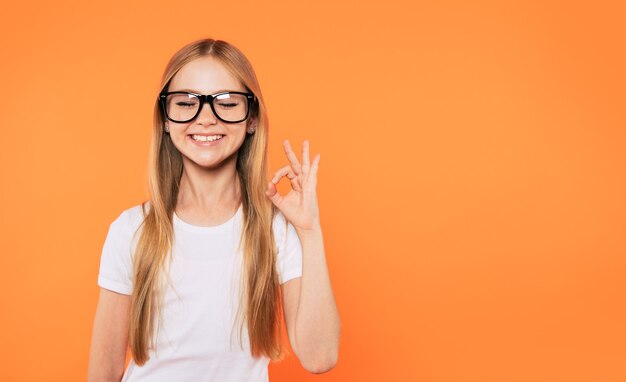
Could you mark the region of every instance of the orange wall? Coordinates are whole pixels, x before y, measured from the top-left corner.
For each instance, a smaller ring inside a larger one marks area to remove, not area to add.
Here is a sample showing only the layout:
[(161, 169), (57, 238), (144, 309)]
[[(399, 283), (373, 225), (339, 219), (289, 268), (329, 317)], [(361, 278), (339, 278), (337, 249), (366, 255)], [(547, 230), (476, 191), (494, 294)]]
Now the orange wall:
[[(100, 251), (110, 222), (124, 209), (142, 201), (153, 104), (161, 74), (171, 54), (186, 42), (202, 37), (224, 38), (243, 49), (255, 66), (270, 111), (272, 171), (285, 164), (280, 142), (288, 137), (299, 152), (303, 139), (310, 139), (312, 153), (321, 152), (318, 189), (328, 262), (343, 322), (339, 366), (323, 376), (307, 375), (295, 359), (270, 366), (271, 381), (625, 381), (626, 332), (625, 152), (624, 7), (617, 2), (523, 1), (517, 2), (416, 1), (324, 2), (237, 2), (161, 2), (13, 2), (0, 14), (1, 46), (0, 232), (3, 248), (0, 257), (0, 358), (3, 381), (78, 381), (86, 378), (92, 323), (97, 300)], [(132, 102), (119, 102), (121, 95), (131, 96)]]

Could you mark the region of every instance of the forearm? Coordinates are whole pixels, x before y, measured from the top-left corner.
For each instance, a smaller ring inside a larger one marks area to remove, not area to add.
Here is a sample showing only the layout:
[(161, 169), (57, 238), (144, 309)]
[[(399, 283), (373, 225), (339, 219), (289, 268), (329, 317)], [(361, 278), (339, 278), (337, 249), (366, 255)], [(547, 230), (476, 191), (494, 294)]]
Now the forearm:
[(337, 361), (340, 331), (340, 320), (334, 297), (325, 257), (321, 226), (315, 229), (302, 231), (297, 231), (302, 245), (302, 274), (300, 296), (295, 321), (297, 352), (300, 359), (322, 371), (332, 368)]

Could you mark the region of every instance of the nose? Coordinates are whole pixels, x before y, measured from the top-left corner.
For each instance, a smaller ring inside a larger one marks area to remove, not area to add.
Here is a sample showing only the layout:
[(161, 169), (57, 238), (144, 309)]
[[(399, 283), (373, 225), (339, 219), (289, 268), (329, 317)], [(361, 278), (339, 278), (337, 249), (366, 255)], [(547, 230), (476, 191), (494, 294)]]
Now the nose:
[(216, 123), (217, 122), (217, 118), (214, 114), (208, 100), (205, 100), (201, 103), (200, 108), (201, 108), (199, 113), (197, 117), (196, 118), (197, 123), (204, 124)]

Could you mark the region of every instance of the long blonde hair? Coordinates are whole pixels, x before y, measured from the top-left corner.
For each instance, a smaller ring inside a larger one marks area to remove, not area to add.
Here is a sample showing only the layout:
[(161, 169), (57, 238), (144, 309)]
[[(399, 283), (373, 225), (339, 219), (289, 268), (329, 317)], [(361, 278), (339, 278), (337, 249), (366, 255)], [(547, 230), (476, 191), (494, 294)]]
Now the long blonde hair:
[[(225, 41), (207, 38), (195, 41), (186, 45), (173, 55), (166, 67), (162, 77), (160, 89), (167, 90), (171, 79), (184, 65), (197, 58), (209, 56), (219, 60), (258, 100), (251, 106), (248, 122), (257, 120), (255, 135), (247, 135), (239, 150), (236, 168), (240, 179), (243, 198), (243, 264), (240, 303), (237, 318), (240, 334), (245, 320), (247, 324), (251, 353), (255, 358), (264, 355), (273, 360), (282, 359), (287, 352), (283, 342), (282, 323), (283, 314), (278, 277), (275, 265), (277, 253), (272, 227), (272, 223), (276, 210), (265, 194), (268, 164), (268, 119), (262, 93), (254, 71), (249, 61), (241, 51)], [(135, 362), (142, 366), (149, 358), (148, 346), (153, 345), (155, 318), (160, 318), (164, 292), (160, 281), (166, 271), (165, 264), (171, 262), (173, 237), (173, 213), (175, 209), (183, 167), (182, 155), (173, 144), (169, 135), (164, 133), (164, 114), (155, 94), (153, 134), (148, 166), (148, 187), (149, 199), (142, 204), (144, 216), (133, 262), (134, 272), (129, 339), (129, 345)]]

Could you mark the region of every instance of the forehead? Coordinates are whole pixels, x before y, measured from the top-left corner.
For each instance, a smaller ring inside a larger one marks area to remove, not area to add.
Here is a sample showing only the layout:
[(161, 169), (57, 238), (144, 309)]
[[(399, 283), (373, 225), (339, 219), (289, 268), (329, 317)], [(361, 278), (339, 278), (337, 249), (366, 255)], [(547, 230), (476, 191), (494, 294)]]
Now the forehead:
[(237, 91), (245, 91), (243, 85), (230, 73), (226, 67), (217, 60), (211, 57), (200, 57), (184, 65), (173, 77), (167, 91), (191, 91), (203, 94), (212, 94), (217, 92), (226, 90)]

